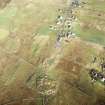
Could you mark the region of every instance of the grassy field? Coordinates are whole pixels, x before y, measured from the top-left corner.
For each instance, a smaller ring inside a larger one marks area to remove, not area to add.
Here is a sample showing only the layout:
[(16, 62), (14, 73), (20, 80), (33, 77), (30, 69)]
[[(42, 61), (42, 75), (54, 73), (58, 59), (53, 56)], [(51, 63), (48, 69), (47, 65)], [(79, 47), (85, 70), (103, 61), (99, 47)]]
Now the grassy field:
[[(77, 36), (78, 36), (85, 40), (93, 42), (98, 44), (105, 45), (105, 32), (103, 28), (104, 28), (105, 23), (104, 19), (105, 15), (104, 16), (105, 4), (104, 6), (105, 1), (91, 0), (92, 1), (87, 0), (87, 2), (86, 7), (85, 5), (82, 9), (81, 7), (79, 10), (76, 11), (80, 11), (77, 15), (77, 17), (79, 20), (77, 24), (76, 24), (74, 28), (74, 32), (78, 33), (77, 34)], [(101, 14), (101, 16), (97, 16), (100, 14)], [(99, 29), (97, 28), (98, 26), (99, 28)], [(87, 7), (88, 9), (85, 8)]]
[(105, 45), (105, 33), (96, 29), (92, 27), (90, 28), (86, 28), (82, 27), (78, 24), (77, 26), (76, 24), (74, 31), (77, 35), (78, 36), (84, 40), (85, 40), (99, 44), (104, 45)]
[(105, 1), (103, 0), (104, 1), (94, 0), (89, 0), (87, 1), (89, 4), (91, 6), (89, 7), (98, 11), (102, 11), (105, 12), (105, 3), (104, 5)]
[[(99, 44), (104, 45), (105, 42), (104, 31), (100, 31), (93, 26), (94, 21), (100, 21), (100, 19), (94, 14), (91, 16), (91, 11), (86, 12), (84, 10), (83, 14), (78, 14), (78, 20), (79, 18), (78, 24), (74, 25), (74, 31), (80, 38), (71, 39), (67, 44), (64, 39), (61, 43), (62, 46), (59, 48), (55, 48), (56, 31), (52, 32), (49, 28), (55, 21), (57, 14), (58, 9), (65, 5), (64, 2), (66, 0), (29, 0), (13, 0), (7, 7), (0, 11), (0, 68), (0, 93), (4, 89), (4, 93), (0, 94), (0, 104), (6, 101), (11, 100), (16, 98), (20, 98), (22, 100), (15, 105), (41, 105), (42, 98), (40, 94), (39, 96), (37, 85), (36, 87), (36, 76), (43, 76), (48, 75), (52, 80), (57, 82), (57, 91), (55, 95), (49, 95), (47, 98), (47, 104), (50, 105), (93, 105), (96, 99), (100, 92), (104, 94), (103, 90), (102, 90), (100, 84), (95, 87), (91, 85), (91, 78), (89, 78), (88, 71), (86, 68), (88, 64), (90, 64), (93, 55), (97, 55), (100, 51), (95, 43)], [(102, 7), (98, 6), (98, 0), (89, 0), (89, 3), (88, 7), (92, 9), (97, 7), (98, 10), (100, 10), (104, 7), (102, 3)], [(24, 98), (30, 98), (31, 96), (35, 100), (31, 102), (23, 101)], [(53, 85), (50, 81), (48, 84)], [(91, 22), (91, 28), (89, 25)], [(91, 42), (93, 43), (88, 43), (87, 41)], [(90, 16), (88, 17), (89, 12)], [(80, 24), (84, 24), (83, 26)], [(4, 39), (3, 42), (1, 40)], [(50, 88), (45, 87), (48, 89)], [(8, 32), (11, 31), (11, 33)]]

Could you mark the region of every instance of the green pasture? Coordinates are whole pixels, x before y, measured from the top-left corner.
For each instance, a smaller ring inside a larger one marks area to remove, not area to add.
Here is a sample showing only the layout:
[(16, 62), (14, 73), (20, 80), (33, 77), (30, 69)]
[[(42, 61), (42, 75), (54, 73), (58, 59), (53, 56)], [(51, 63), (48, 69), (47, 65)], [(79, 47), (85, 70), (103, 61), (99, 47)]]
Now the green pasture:
[(78, 24), (77, 24), (74, 29), (74, 31), (77, 35), (78, 36), (85, 40), (96, 43), (103, 45), (105, 45), (105, 33), (100, 31), (96, 29), (91, 27), (89, 28), (84, 28), (82, 27)]

